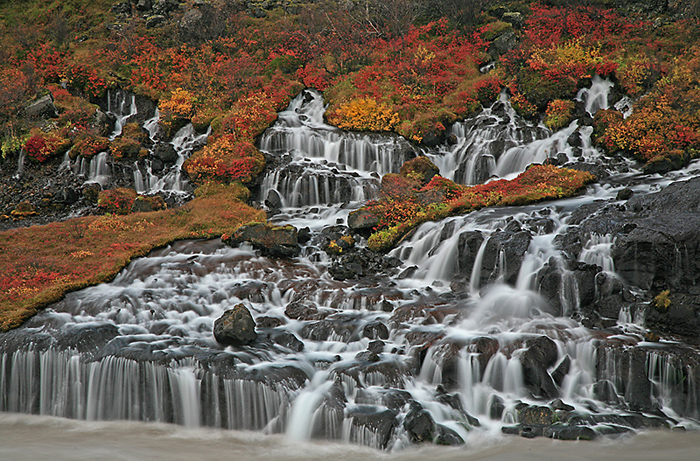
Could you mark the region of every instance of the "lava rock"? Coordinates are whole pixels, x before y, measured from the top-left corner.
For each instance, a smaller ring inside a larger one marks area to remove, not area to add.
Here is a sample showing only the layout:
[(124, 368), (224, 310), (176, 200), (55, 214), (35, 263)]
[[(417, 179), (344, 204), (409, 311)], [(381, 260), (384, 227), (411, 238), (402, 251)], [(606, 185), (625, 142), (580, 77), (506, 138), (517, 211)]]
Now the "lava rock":
[(350, 420), (353, 428), (359, 428), (370, 431), (377, 437), (379, 448), (386, 448), (388, 444), (395, 427), (398, 425), (398, 413), (396, 410), (386, 409), (372, 405), (356, 405), (347, 409), (347, 416)]
[(432, 442), (436, 435), (437, 428), (435, 422), (429, 412), (424, 409), (415, 403), (404, 419), (403, 426), (410, 438), (412, 442), (416, 443), (427, 442)]
[(256, 324), (249, 310), (242, 304), (238, 304), (232, 309), (228, 310), (218, 319), (214, 323), (213, 333), (217, 342), (223, 345), (230, 345), (237, 346), (249, 344), (257, 338), (257, 334), (255, 331)]
[(354, 231), (359, 232), (370, 231), (379, 225), (379, 219), (377, 216), (363, 208), (360, 209), (352, 212), (348, 216), (347, 223), (348, 227)]
[(257, 223), (256, 224), (246, 225), (239, 228), (225, 241), (228, 245), (235, 246), (247, 241), (264, 255), (277, 258), (284, 258), (295, 257), (299, 255), (301, 251), (298, 241), (296, 228), (292, 226), (282, 226), (278, 227), (267, 224)]
[(545, 336), (541, 336), (534, 340), (528, 342), (528, 349), (522, 354), (520, 359), (523, 369), (525, 383), (534, 395), (546, 398), (553, 398), (557, 397), (559, 392), (552, 378), (546, 369), (553, 366), (557, 358), (558, 353), (556, 344), (549, 338)]
[(386, 325), (379, 321), (374, 321), (369, 323), (364, 326), (362, 332), (362, 336), (367, 338), (374, 339), (389, 339), (389, 331)]

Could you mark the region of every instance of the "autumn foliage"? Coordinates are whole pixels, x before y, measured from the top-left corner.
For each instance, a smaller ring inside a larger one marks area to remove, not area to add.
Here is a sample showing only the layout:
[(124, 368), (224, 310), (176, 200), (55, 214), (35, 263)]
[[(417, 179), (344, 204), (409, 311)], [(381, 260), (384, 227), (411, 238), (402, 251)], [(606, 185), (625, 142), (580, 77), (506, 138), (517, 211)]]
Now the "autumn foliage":
[(506, 206), (523, 205), (540, 201), (572, 196), (580, 192), (585, 185), (596, 180), (590, 173), (547, 165), (533, 165), (513, 180), (497, 180), (475, 186), (463, 186), (440, 176), (434, 176), (427, 185), (421, 187), (419, 182), (402, 175), (385, 175), (382, 180), (382, 195), (380, 199), (368, 202), (365, 209), (378, 218), (379, 224), (368, 240), (368, 246), (375, 251), (386, 251), (392, 248), (411, 230), (426, 221), (442, 219), (449, 216), (466, 213), (488, 206)]

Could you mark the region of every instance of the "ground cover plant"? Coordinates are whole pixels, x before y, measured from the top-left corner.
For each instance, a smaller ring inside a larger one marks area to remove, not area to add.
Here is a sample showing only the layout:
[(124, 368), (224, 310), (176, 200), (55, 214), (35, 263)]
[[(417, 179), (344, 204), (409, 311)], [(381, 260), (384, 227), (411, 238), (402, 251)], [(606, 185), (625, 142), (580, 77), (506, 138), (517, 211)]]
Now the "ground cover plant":
[(111, 280), (132, 258), (146, 255), (151, 250), (179, 239), (200, 238), (212, 238), (231, 233), (241, 224), (265, 221), (264, 213), (245, 204), (248, 194), (247, 189), (238, 182), (228, 186), (210, 183), (200, 187), (196, 198), (182, 208), (124, 215), (110, 214), (78, 218), (46, 225), (15, 229), (0, 233), (0, 267), (4, 268), (0, 276), (0, 332), (16, 327), (46, 304), (57, 301), (67, 292)]
[[(463, 186), (434, 173), (437, 168), (424, 165), (429, 162), (424, 156), (406, 163), (400, 174), (387, 174), (382, 178), (380, 198), (367, 203), (360, 212), (367, 212), (375, 217), (377, 223), (368, 241), (368, 247), (375, 251), (388, 251), (413, 229), (427, 221), (436, 221), (447, 217), (466, 213), (490, 206), (522, 205), (546, 200), (572, 196), (582, 192), (585, 185), (594, 181), (595, 177), (587, 172), (547, 165), (533, 165), (512, 180), (501, 179), (474, 186)], [(424, 164), (417, 170), (430, 174), (418, 174), (411, 164), (419, 163)]]

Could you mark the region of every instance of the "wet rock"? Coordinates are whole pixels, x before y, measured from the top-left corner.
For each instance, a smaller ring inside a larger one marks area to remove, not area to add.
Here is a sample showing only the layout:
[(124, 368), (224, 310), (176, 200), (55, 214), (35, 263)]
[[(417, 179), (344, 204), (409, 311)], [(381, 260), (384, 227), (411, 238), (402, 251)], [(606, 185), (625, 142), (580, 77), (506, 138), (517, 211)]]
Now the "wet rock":
[(371, 405), (355, 405), (347, 409), (347, 416), (351, 421), (352, 428), (361, 428), (369, 431), (374, 434), (377, 439), (379, 448), (387, 448), (390, 439), (395, 427), (398, 425), (398, 411)]
[(389, 339), (389, 331), (386, 325), (379, 321), (374, 321), (369, 323), (364, 326), (362, 332), (362, 336), (367, 338), (374, 339)]
[(500, 420), (505, 410), (505, 404), (502, 398), (494, 394), (491, 399), (489, 406), (489, 416), (491, 419)]
[(361, 232), (370, 231), (379, 225), (379, 218), (363, 208), (352, 212), (348, 216), (347, 223), (349, 228), (357, 232)]
[(225, 241), (228, 245), (235, 246), (247, 241), (264, 255), (277, 258), (286, 258), (298, 256), (301, 250), (297, 237), (297, 230), (292, 226), (281, 226), (279, 227), (260, 223), (242, 226), (233, 233), (230, 238)]
[(633, 193), (632, 189), (626, 187), (626, 188), (621, 189), (616, 195), (616, 200), (628, 200), (632, 197), (634, 193)]
[(317, 308), (313, 305), (307, 302), (301, 301), (293, 301), (287, 305), (285, 311), (285, 315), (289, 318), (297, 320), (313, 320), (319, 318), (319, 312)]
[(574, 411), (574, 407), (565, 403), (560, 399), (555, 399), (554, 401), (550, 402), (549, 406), (553, 409), (568, 412)]
[(429, 412), (415, 403), (404, 419), (403, 426), (407, 433), (411, 441), (415, 443), (430, 442), (435, 438), (437, 431), (436, 424)]
[(73, 325), (66, 329), (62, 329), (57, 338), (56, 346), (60, 349), (67, 349), (76, 350), (82, 353), (94, 353), (119, 335), (119, 329), (112, 323), (96, 324), (91, 323), (86, 325), (77, 324)]
[(378, 354), (382, 353), (384, 350), (386, 344), (383, 341), (379, 340), (370, 341), (368, 345), (368, 351)]
[(306, 325), (302, 328), (301, 334), (304, 338), (316, 341), (326, 341), (332, 338), (346, 342), (356, 335), (357, 328), (354, 323), (348, 323), (342, 320), (343, 319), (326, 319)]
[(159, 143), (153, 151), (153, 155), (167, 165), (173, 164), (177, 161), (178, 157), (177, 152), (172, 144), (168, 143)]
[(276, 332), (271, 335), (272, 340), (277, 344), (281, 346), (291, 350), (295, 352), (300, 352), (304, 350), (304, 345), (302, 341), (297, 338), (294, 334), (287, 331), (279, 331), (281, 332)]
[(569, 373), (571, 365), (571, 358), (567, 354), (557, 367), (551, 374), (552, 378), (557, 385), (557, 386), (561, 386), (565, 377)]
[(269, 209), (274, 210), (279, 210), (282, 206), (282, 199), (279, 193), (276, 190), (272, 189), (268, 191), (268, 193), (264, 203)]
[(551, 339), (545, 336), (541, 336), (534, 340), (528, 341), (528, 348), (521, 356), (520, 360), (523, 368), (524, 380), (529, 389), (534, 395), (546, 398), (553, 398), (557, 397), (559, 392), (554, 382), (547, 369), (555, 364), (558, 352), (556, 345)]
[(525, 426), (547, 426), (552, 424), (555, 419), (554, 412), (551, 408), (544, 406), (526, 406), (518, 410), (518, 421)]
[[(525, 253), (529, 246), (531, 239), (530, 233), (526, 231), (514, 232), (500, 231), (502, 232), (496, 232), (489, 237), (485, 248), (481, 270), (480, 285), (483, 286), (490, 282), (495, 281), (502, 272), (504, 282), (511, 284), (515, 284)], [(500, 262), (503, 258), (506, 264), (504, 268), (500, 268)], [(500, 257), (503, 252), (504, 258)]]
[(260, 328), (274, 328), (285, 324), (286, 323), (283, 319), (275, 317), (267, 316), (261, 316), (257, 318), (257, 326)]
[(356, 354), (355, 359), (360, 361), (371, 362), (377, 362), (381, 359), (377, 353), (367, 350), (369, 351), (362, 351)]
[(464, 445), (464, 441), (457, 432), (443, 425), (437, 424), (437, 434), (435, 438), (434, 443), (438, 445), (457, 446)]
[(697, 338), (700, 334), (700, 295), (692, 295), (671, 292), (667, 294), (667, 304), (657, 303), (652, 302), (646, 311), (645, 320), (645, 325), (655, 331), (670, 334), (680, 335), (688, 337)]
[(401, 265), (401, 261), (397, 258), (373, 252), (366, 248), (361, 248), (349, 254), (346, 254), (332, 264), (328, 271), (332, 277), (338, 280), (357, 279), (362, 277), (384, 273), (393, 273), (393, 269)]
[(590, 427), (586, 426), (579, 426), (557, 425), (548, 427), (544, 430), (543, 435), (552, 439), (565, 440), (593, 440), (598, 437), (598, 433)]
[(216, 341), (223, 345), (230, 345), (237, 346), (249, 344), (257, 338), (257, 334), (254, 329), (256, 325), (249, 310), (242, 304), (238, 304), (232, 309), (228, 310), (218, 319), (214, 323), (214, 327), (213, 331)]
[(683, 152), (677, 155), (668, 155), (655, 158), (649, 161), (644, 165), (643, 170), (645, 174), (665, 174), (671, 171), (686, 167), (690, 161), (690, 157), (687, 152)]
[(460, 273), (467, 277), (471, 278), (471, 274), (477, 254), (484, 240), (484, 237), (482, 233), (478, 231), (468, 231), (460, 234), (458, 238), (458, 262)]
[(654, 409), (652, 403), (651, 396), (652, 384), (648, 376), (647, 357), (646, 351), (641, 348), (629, 348), (621, 345), (601, 343), (598, 347), (597, 356), (596, 373), (597, 379), (602, 380), (609, 379), (615, 382), (619, 395), (624, 395), (626, 404), (630, 409), (638, 411), (649, 411)]

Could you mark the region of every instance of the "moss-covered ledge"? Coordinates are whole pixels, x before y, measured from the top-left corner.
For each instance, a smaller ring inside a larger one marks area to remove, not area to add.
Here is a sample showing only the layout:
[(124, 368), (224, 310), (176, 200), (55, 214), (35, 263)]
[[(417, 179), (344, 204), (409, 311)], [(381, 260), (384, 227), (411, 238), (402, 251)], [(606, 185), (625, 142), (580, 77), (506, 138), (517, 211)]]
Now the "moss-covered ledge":
[[(489, 206), (523, 205), (548, 200), (577, 195), (583, 191), (585, 185), (594, 181), (595, 177), (587, 172), (557, 167), (550, 165), (533, 165), (513, 180), (497, 180), (484, 184), (470, 187), (457, 184), (450, 180), (436, 175), (431, 178), (424, 176), (420, 177), (413, 168), (402, 168), (402, 174), (387, 174), (382, 179), (380, 198), (369, 202), (354, 214), (362, 214), (364, 222), (372, 221), (376, 224), (368, 241), (368, 247), (374, 251), (385, 252), (395, 247), (410, 231), (426, 221), (434, 221), (480, 209)], [(418, 178), (430, 180), (426, 183), (422, 183)]]
[(195, 199), (184, 206), (176, 209), (130, 214), (122, 216), (111, 214), (78, 218), (46, 225), (15, 229), (0, 233), (0, 267), (4, 268), (0, 276), (0, 332), (17, 327), (44, 307), (59, 300), (68, 292), (112, 280), (132, 259), (146, 255), (154, 249), (182, 239), (212, 238), (231, 233), (244, 223), (266, 221), (264, 212), (246, 205), (249, 191), (239, 183), (228, 185), (209, 183), (198, 188)]

